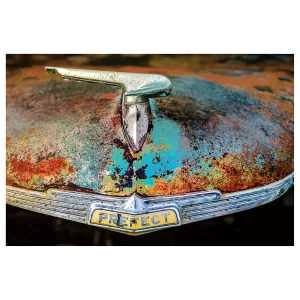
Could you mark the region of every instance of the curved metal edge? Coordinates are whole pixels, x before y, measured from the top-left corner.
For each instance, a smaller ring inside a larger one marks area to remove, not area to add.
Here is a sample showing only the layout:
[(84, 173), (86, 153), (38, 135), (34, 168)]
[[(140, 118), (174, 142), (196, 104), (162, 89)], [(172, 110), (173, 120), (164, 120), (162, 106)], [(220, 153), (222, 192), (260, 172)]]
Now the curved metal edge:
[(215, 190), (204, 192), (196, 192), (185, 194), (170, 196), (148, 197), (141, 197), (135, 194), (127, 197), (119, 197), (51, 189), (46, 192), (38, 192), (15, 187), (7, 186), (6, 203), (18, 207), (40, 213), (95, 226), (104, 227), (100, 225), (91, 224), (90, 220), (92, 213), (95, 209), (105, 209), (114, 212), (134, 214), (139, 214), (170, 209), (175, 210), (178, 217), (178, 224), (156, 229), (151, 228), (134, 232), (125, 229), (107, 228), (115, 231), (119, 231), (135, 235), (203, 220), (225, 215), (252, 208), (267, 203), (276, 199), (286, 192), (293, 185), (294, 177), (294, 172), (283, 179), (265, 186), (248, 190), (232, 193), (222, 195), (220, 191)]
[(255, 188), (249, 189), (243, 191), (230, 193), (224, 193), (224, 197), (234, 196), (243, 194), (256, 192), (262, 189), (267, 189), (276, 187), (281, 186), (281, 185), (286, 183), (292, 180), (292, 183), (293, 185), (294, 173), (293, 171), (292, 173), (288, 175), (284, 178), (280, 180), (264, 186)]
[(293, 185), (294, 179), (294, 172), (283, 179), (265, 186), (238, 192), (224, 194), (221, 199), (203, 205), (203, 203), (199, 203), (191, 206), (189, 205), (182, 207), (182, 224), (185, 224), (230, 214), (241, 211), (250, 209), (270, 202), (280, 197)]

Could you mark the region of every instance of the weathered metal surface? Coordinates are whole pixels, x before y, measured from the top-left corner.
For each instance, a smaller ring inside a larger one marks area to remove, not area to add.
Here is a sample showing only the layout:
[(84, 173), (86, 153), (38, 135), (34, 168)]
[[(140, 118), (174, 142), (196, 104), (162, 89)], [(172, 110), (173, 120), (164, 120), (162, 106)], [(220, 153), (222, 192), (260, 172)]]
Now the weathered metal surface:
[(134, 154), (129, 148), (121, 126), (121, 91), (116, 88), (84, 83), (59, 81), (45, 72), (43, 66), (21, 69), (7, 74), (7, 184), (44, 192), (50, 187), (111, 195), (125, 196), (134, 193), (145, 196), (168, 195), (217, 189), (223, 192), (233, 192), (266, 185), (279, 180), (293, 172), (294, 147), (293, 114), (293, 63), (284, 61), (243, 64), (217, 63), (207, 66), (200, 63), (182, 68), (177, 66), (170, 68), (133, 67), (111, 68), (117, 71), (156, 73), (169, 76), (173, 85), (173, 92), (168, 98), (150, 101), (151, 128), (142, 150)]

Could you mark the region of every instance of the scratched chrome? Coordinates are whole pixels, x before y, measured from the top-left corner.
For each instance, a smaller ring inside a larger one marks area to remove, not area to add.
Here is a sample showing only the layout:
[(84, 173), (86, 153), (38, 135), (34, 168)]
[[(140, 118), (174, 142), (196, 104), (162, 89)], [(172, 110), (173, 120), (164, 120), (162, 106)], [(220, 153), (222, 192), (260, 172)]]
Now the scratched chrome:
[[(125, 213), (135, 215), (163, 210), (171, 209), (176, 212), (178, 220), (178, 224), (167, 225), (163, 227), (164, 228), (172, 227), (225, 215), (252, 208), (267, 203), (276, 199), (286, 192), (293, 184), (294, 176), (294, 172), (284, 179), (262, 187), (234, 193), (222, 194), (220, 191), (214, 190), (207, 192), (199, 192), (173, 196), (151, 197), (141, 197), (135, 194), (128, 197), (111, 197), (104, 195), (98, 195), (86, 193), (71, 192), (54, 189), (50, 189), (45, 193), (28, 190), (7, 186), (6, 203), (15, 206), (40, 213), (95, 226), (104, 227), (108, 226), (95, 225), (91, 223), (91, 217), (93, 212), (97, 209), (101, 209), (108, 210), (112, 212)], [(137, 231), (122, 228), (107, 228), (112, 230), (118, 231), (135, 235), (152, 231), (161, 230), (162, 228), (157, 228), (141, 229)]]
[(172, 85), (169, 79), (165, 76), (153, 74), (143, 74), (87, 70), (65, 68), (45, 67), (47, 72), (53, 75), (60, 76), (66, 80), (71, 80), (95, 83), (102, 83), (121, 87), (124, 91), (122, 104), (123, 112), (122, 116), (123, 124), (123, 128), (129, 144), (134, 151), (137, 151), (141, 149), (146, 139), (149, 127), (149, 120), (148, 116), (149, 112), (149, 104), (148, 99), (151, 97), (165, 97), (171, 93)]

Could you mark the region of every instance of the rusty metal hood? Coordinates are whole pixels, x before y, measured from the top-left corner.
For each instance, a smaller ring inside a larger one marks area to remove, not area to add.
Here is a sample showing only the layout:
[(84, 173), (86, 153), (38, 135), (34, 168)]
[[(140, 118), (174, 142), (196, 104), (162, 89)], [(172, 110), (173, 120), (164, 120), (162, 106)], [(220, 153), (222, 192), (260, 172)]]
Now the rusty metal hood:
[(46, 73), (42, 65), (7, 73), (7, 185), (44, 192), (51, 187), (70, 190), (121, 196), (136, 194), (144, 196), (174, 195), (184, 193), (217, 189), (223, 192), (233, 192), (266, 185), (282, 179), (293, 172), (294, 148), (293, 63), (287, 62), (283, 64), (241, 65), (232, 67), (226, 64), (203, 67), (199, 65), (183, 68), (158, 67), (133, 67), (111, 68), (111, 70), (162, 74), (169, 77), (173, 85), (173, 91), (167, 98), (150, 101), (151, 126), (145, 143), (140, 151), (134, 153), (129, 147), (121, 126), (121, 91), (117, 88), (94, 84), (62, 81)]

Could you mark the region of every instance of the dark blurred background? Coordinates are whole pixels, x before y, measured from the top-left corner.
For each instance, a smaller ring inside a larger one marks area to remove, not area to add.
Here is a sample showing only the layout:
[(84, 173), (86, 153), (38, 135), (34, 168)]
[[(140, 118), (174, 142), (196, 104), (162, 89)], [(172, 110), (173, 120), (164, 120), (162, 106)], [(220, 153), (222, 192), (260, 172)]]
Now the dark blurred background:
[(106, 54), (34, 54), (6, 54), (6, 66), (8, 70), (13, 68), (30, 67), (36, 65), (48, 65), (52, 64), (56, 66), (94, 66), (115, 67), (130, 66), (151, 67), (155, 68), (164, 67), (200, 68), (225, 67), (231, 67), (235, 68), (245, 66), (252, 66), (258, 68), (263, 67), (267, 64), (274, 64), (281, 69), (281, 61), (285, 64), (294, 64), (294, 54), (225, 54), (204, 55), (190, 54), (187, 55), (179, 54)]
[[(36, 213), (6, 205), (6, 245), (12, 245), (98, 245), (122, 245), (126, 246), (133, 245), (163, 245), (167, 246), (194, 245), (294, 245), (294, 191), (292, 187), (288, 192), (278, 199), (268, 204), (252, 209), (234, 214), (191, 224), (134, 237), (78, 223)], [(29, 55), (13, 54), (6, 56), (7, 72), (14, 72), (21, 67), (29, 67), (35, 65), (42, 65), (73, 66), (87, 65), (98, 66), (126, 66), (131, 65), (145, 67), (149, 66), (154, 67), (186, 67), (209, 68), (213, 65), (236, 67), (244, 65), (251, 66), (258, 68), (266, 62), (280, 66), (280, 62), (293, 64), (294, 56), (290, 55), (163, 55), (95, 55), (91, 54), (85, 55)]]

